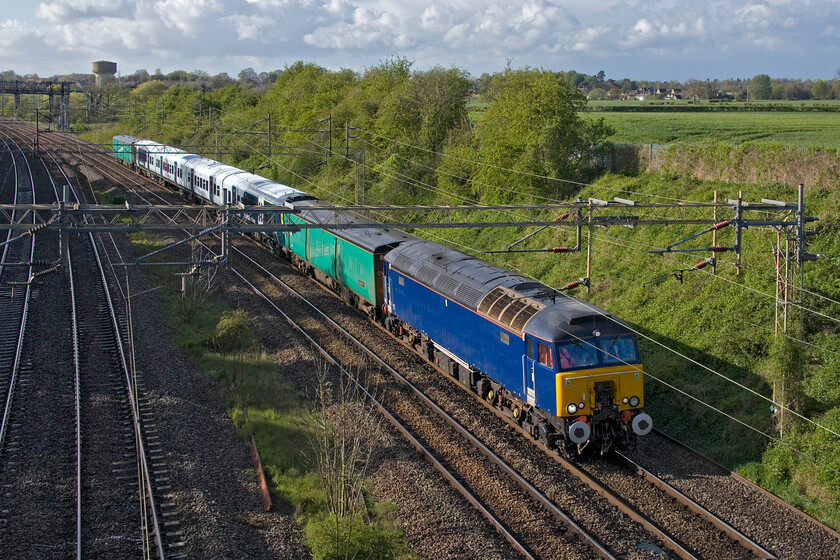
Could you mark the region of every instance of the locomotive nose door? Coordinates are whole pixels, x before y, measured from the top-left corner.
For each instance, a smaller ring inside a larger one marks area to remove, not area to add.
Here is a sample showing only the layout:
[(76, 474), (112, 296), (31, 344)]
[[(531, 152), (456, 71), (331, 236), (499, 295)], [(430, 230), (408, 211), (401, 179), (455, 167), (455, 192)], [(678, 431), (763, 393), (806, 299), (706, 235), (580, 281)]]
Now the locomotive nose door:
[(535, 405), (535, 373), (536, 361), (535, 342), (532, 336), (526, 334), (525, 344), (526, 350), (523, 360), (523, 382), (524, 390), (528, 404)]

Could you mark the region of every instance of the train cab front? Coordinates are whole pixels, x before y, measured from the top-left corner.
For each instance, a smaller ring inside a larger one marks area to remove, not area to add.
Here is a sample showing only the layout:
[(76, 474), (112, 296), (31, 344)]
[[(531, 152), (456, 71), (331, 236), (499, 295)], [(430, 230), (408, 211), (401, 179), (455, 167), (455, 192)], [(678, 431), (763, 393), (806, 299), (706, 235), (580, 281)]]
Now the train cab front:
[(639, 357), (635, 335), (631, 333), (619, 333), (604, 335), (576, 337), (557, 342), (557, 354), (560, 361), (557, 376), (557, 410), (564, 436), (561, 450), (564, 455), (571, 457), (587, 453), (605, 454), (613, 450), (628, 450), (635, 446), (638, 437), (648, 434), (653, 426), (651, 417), (643, 411), (643, 372)]

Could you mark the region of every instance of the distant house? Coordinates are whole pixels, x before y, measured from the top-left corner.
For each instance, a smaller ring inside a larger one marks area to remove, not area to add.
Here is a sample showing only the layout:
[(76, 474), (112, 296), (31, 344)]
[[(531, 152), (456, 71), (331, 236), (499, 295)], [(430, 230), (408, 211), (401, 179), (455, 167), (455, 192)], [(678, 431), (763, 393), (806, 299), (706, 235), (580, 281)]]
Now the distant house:
[(633, 90), (622, 95), (623, 99), (632, 100), (645, 101), (649, 97), (653, 96), (654, 94), (653, 90), (646, 88), (642, 88)]
[(681, 90), (677, 88), (672, 88), (669, 92), (665, 93), (664, 98), (667, 99), (682, 99)]

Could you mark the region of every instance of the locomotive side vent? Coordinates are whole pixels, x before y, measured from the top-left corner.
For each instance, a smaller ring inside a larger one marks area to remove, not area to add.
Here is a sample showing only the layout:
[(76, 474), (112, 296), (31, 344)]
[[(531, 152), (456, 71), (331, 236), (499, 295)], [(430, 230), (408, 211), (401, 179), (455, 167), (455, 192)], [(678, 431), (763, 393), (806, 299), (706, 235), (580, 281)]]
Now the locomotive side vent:
[(528, 305), (524, 300), (520, 299), (519, 300), (515, 300), (505, 309), (500, 318), (500, 322), (507, 324), (511, 324), (516, 316), (520, 311)]
[(511, 325), (514, 330), (521, 332), (524, 328), (525, 324), (542, 308), (532, 305), (529, 305), (521, 312), (515, 317)]
[(501, 315), (503, 311), (514, 299), (511, 294), (505, 293), (495, 302), (488, 313), (491, 318), (498, 319)]
[(500, 288), (495, 288), (483, 298), (479, 305), (478, 310), (481, 313), (487, 315), (491, 307), (505, 292), (499, 289)]

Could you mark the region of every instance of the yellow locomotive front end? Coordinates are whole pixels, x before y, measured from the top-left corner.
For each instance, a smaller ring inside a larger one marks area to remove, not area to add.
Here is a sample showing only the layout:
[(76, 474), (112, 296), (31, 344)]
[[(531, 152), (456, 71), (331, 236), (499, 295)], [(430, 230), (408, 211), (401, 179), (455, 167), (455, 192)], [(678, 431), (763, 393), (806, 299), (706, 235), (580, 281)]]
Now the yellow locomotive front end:
[(652, 422), (649, 416), (643, 412), (644, 400), (644, 381), (643, 368), (640, 362), (635, 335), (627, 332), (583, 338), (574, 337), (557, 343), (558, 369), (556, 376), (556, 412), (564, 421), (567, 453), (581, 453), (591, 445), (602, 454), (614, 448), (625, 448), (632, 445), (638, 436), (646, 435), (652, 428)]

